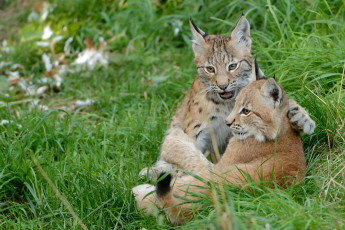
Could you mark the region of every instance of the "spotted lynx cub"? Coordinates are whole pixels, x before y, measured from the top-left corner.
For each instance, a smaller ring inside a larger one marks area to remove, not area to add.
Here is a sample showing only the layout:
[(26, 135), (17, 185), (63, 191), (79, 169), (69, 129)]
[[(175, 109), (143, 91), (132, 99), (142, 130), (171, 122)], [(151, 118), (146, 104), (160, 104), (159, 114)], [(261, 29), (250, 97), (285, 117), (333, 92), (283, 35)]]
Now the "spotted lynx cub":
[[(171, 175), (160, 181), (156, 187), (148, 184), (139, 185), (133, 189), (138, 208), (143, 210), (147, 214), (151, 214), (149, 207), (151, 203), (164, 209), (168, 217), (173, 224), (181, 224), (192, 219), (194, 214), (200, 207), (192, 202), (188, 203), (185, 198), (194, 200), (199, 198), (192, 194), (210, 194), (208, 181), (231, 184), (240, 187), (247, 183), (248, 175), (257, 183), (269, 183), (273, 180), (279, 184), (290, 184), (294, 181), (298, 183), (304, 180), (306, 169), (306, 162), (300, 136), (291, 126), (289, 119), (286, 115), (289, 108), (289, 102), (282, 88), (277, 84), (273, 78), (253, 82), (242, 90), (236, 99), (236, 103), (226, 122), (233, 134), (233, 138), (229, 142), (225, 152), (220, 161), (209, 170), (200, 169), (199, 174), (205, 181), (199, 180), (192, 176), (188, 175), (181, 176), (172, 181)], [(166, 143), (172, 148), (176, 148), (175, 141), (167, 138)], [(173, 135), (180, 135), (175, 131)]]
[[(184, 151), (178, 151), (179, 155), (175, 154), (174, 149), (167, 149), (164, 140), (162, 146), (160, 160), (150, 169), (145, 168), (140, 173), (141, 176), (148, 175), (150, 179), (155, 180), (162, 171), (168, 171), (173, 168), (180, 168), (191, 171), (196, 166), (206, 169), (210, 167), (210, 163), (203, 154), (199, 154), (200, 150), (203, 153), (208, 150), (214, 152), (213, 146), (210, 133), (213, 131), (217, 147), (221, 155), (225, 150), (227, 144), (232, 136), (230, 130), (226, 127), (225, 120), (234, 107), (235, 99), (242, 88), (249, 84), (252, 80), (253, 60), (251, 53), (251, 46), (252, 40), (250, 34), (250, 25), (243, 14), (230, 36), (209, 35), (199, 28), (190, 19), (190, 25), (193, 36), (192, 42), (192, 46), (194, 53), (194, 61), (196, 65), (197, 75), (183, 102), (172, 119), (172, 121), (165, 138), (169, 138), (170, 134), (178, 129), (182, 134), (175, 140), (182, 146)], [(290, 100), (287, 114), (294, 129), (309, 134), (313, 133), (315, 127), (315, 123), (309, 116), (307, 112), (294, 101)], [(256, 71), (257, 79), (265, 78), (263, 72), (258, 67)], [(181, 162), (181, 158), (189, 160)]]

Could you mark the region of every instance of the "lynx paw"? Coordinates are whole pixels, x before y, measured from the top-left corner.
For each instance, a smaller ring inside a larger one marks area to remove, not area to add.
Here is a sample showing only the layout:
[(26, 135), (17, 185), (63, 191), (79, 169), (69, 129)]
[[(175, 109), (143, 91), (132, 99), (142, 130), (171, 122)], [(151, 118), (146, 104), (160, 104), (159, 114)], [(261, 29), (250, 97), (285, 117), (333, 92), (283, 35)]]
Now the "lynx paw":
[(173, 166), (170, 164), (164, 161), (161, 160), (157, 162), (156, 163), (153, 167), (149, 168), (145, 168), (140, 171), (139, 173), (139, 177), (142, 178), (148, 177), (150, 180), (154, 182), (157, 181), (159, 175), (163, 172), (167, 172), (173, 169)]
[(137, 186), (132, 189), (132, 193), (134, 194), (138, 209), (144, 211), (145, 214), (148, 215), (152, 215), (155, 213), (155, 209), (156, 201), (154, 196), (153, 193), (155, 191), (155, 187), (152, 185), (147, 184), (143, 184)]
[(296, 104), (288, 109), (288, 116), (292, 125), (294, 128), (295, 129), (302, 132), (306, 134), (311, 134), (314, 132), (315, 128), (315, 122), (310, 118), (308, 114), (302, 107), (297, 104)]
[(156, 167), (152, 167), (150, 168), (144, 168), (139, 172), (139, 176), (142, 180), (143, 179), (147, 177), (152, 181), (156, 181), (158, 177), (159, 174), (155, 168)]

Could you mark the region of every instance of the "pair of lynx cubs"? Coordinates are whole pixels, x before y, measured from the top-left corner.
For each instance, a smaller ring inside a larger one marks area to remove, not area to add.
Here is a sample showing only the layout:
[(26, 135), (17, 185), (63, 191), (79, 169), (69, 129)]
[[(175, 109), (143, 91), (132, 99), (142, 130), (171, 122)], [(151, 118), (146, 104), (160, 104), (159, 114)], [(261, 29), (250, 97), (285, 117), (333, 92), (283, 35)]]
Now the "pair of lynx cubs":
[[(183, 169), (200, 176), (207, 181), (221, 181), (225, 180), (229, 183), (243, 185), (246, 181), (243, 171), (249, 175), (255, 182), (273, 180), (279, 183), (287, 182), (291, 183), (294, 177), (297, 181), (303, 180), (306, 168), (304, 155), (300, 138), (296, 131), (302, 131), (309, 134), (314, 131), (315, 125), (305, 110), (292, 100), (288, 100), (283, 90), (276, 83), (274, 79), (267, 79), (251, 56), (251, 47), (250, 26), (243, 14), (230, 36), (207, 35), (190, 20), (191, 29), (193, 34), (193, 48), (198, 75), (192, 85), (182, 104), (175, 114), (162, 146), (160, 159), (153, 168), (141, 170), (140, 175), (148, 175), (152, 180), (157, 179), (157, 175), (175, 168)], [(146, 184), (137, 186), (132, 190), (135, 195), (138, 207), (145, 211), (149, 204), (155, 204), (165, 209), (168, 216), (172, 223), (177, 224), (190, 220), (192, 211), (192, 205), (174, 197), (174, 195), (191, 197), (186, 191), (193, 192), (206, 193), (210, 190), (199, 186), (208, 186), (203, 182), (188, 175), (183, 175), (176, 178), (172, 188), (170, 175), (158, 183), (156, 187)], [(208, 161), (203, 154), (206, 150), (225, 152), (220, 161), (215, 165)], [(152, 191), (156, 192), (147, 196)]]

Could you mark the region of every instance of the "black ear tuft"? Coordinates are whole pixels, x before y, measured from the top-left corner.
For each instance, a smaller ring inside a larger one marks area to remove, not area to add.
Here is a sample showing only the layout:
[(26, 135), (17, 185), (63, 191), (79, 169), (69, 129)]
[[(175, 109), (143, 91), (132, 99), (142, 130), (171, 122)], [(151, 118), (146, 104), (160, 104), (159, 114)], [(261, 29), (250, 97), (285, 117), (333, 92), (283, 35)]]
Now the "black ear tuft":
[(197, 26), (195, 24), (193, 20), (192, 21), (192, 17), (189, 18), (191, 19), (189, 19), (195, 30), (199, 31)]
[(190, 16), (190, 22), (195, 30), (201, 35), (203, 36), (201, 37), (206, 37), (208, 34), (200, 29), (201, 28), (198, 28)]
[(277, 79), (275, 77), (275, 73), (273, 76), (273, 79)]
[(254, 62), (255, 68), (255, 72), (256, 80), (264, 79), (268, 79), (267, 78), (260, 69), (258, 65), (256, 57), (255, 58)]
[(242, 15), (240, 16), (244, 16), (244, 14), (242, 10)]
[[(254, 62), (255, 64), (255, 70), (256, 78), (259, 74), (259, 68), (256, 57), (255, 58)], [(258, 79), (257, 78), (257, 80), (258, 80)]]

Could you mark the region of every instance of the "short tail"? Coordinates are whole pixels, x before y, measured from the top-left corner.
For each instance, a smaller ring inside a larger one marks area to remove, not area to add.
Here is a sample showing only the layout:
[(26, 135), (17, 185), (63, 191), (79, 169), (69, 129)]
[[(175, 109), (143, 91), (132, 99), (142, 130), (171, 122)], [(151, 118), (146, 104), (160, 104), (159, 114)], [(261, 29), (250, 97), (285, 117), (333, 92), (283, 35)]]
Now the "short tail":
[(159, 205), (163, 208), (171, 222), (176, 225), (179, 225), (192, 219), (194, 215), (194, 210), (190, 206), (190, 204), (184, 204), (184, 201), (175, 198), (175, 195), (183, 195), (178, 193), (180, 191), (171, 187), (172, 176), (173, 175), (169, 174), (164, 177), (165, 173), (161, 173), (159, 177), (159, 181), (156, 186), (156, 192), (157, 198)]
[(159, 176), (158, 182), (159, 181), (156, 186), (156, 193), (159, 198), (161, 198), (165, 196), (171, 191), (171, 187), (170, 185), (172, 178), (171, 174), (168, 174), (165, 178), (161, 179), (165, 174), (165, 172), (161, 173)]
[(173, 196), (173, 190), (171, 186), (170, 186), (172, 179), (172, 175), (168, 174), (166, 177), (162, 178), (165, 174), (166, 173), (161, 173), (158, 180), (161, 180), (157, 183), (156, 188), (156, 193), (159, 205), (163, 208), (164, 208), (168, 218), (173, 224), (178, 225), (184, 222), (183, 215), (181, 212), (181, 207), (179, 206), (174, 206), (176, 205), (176, 201)]

